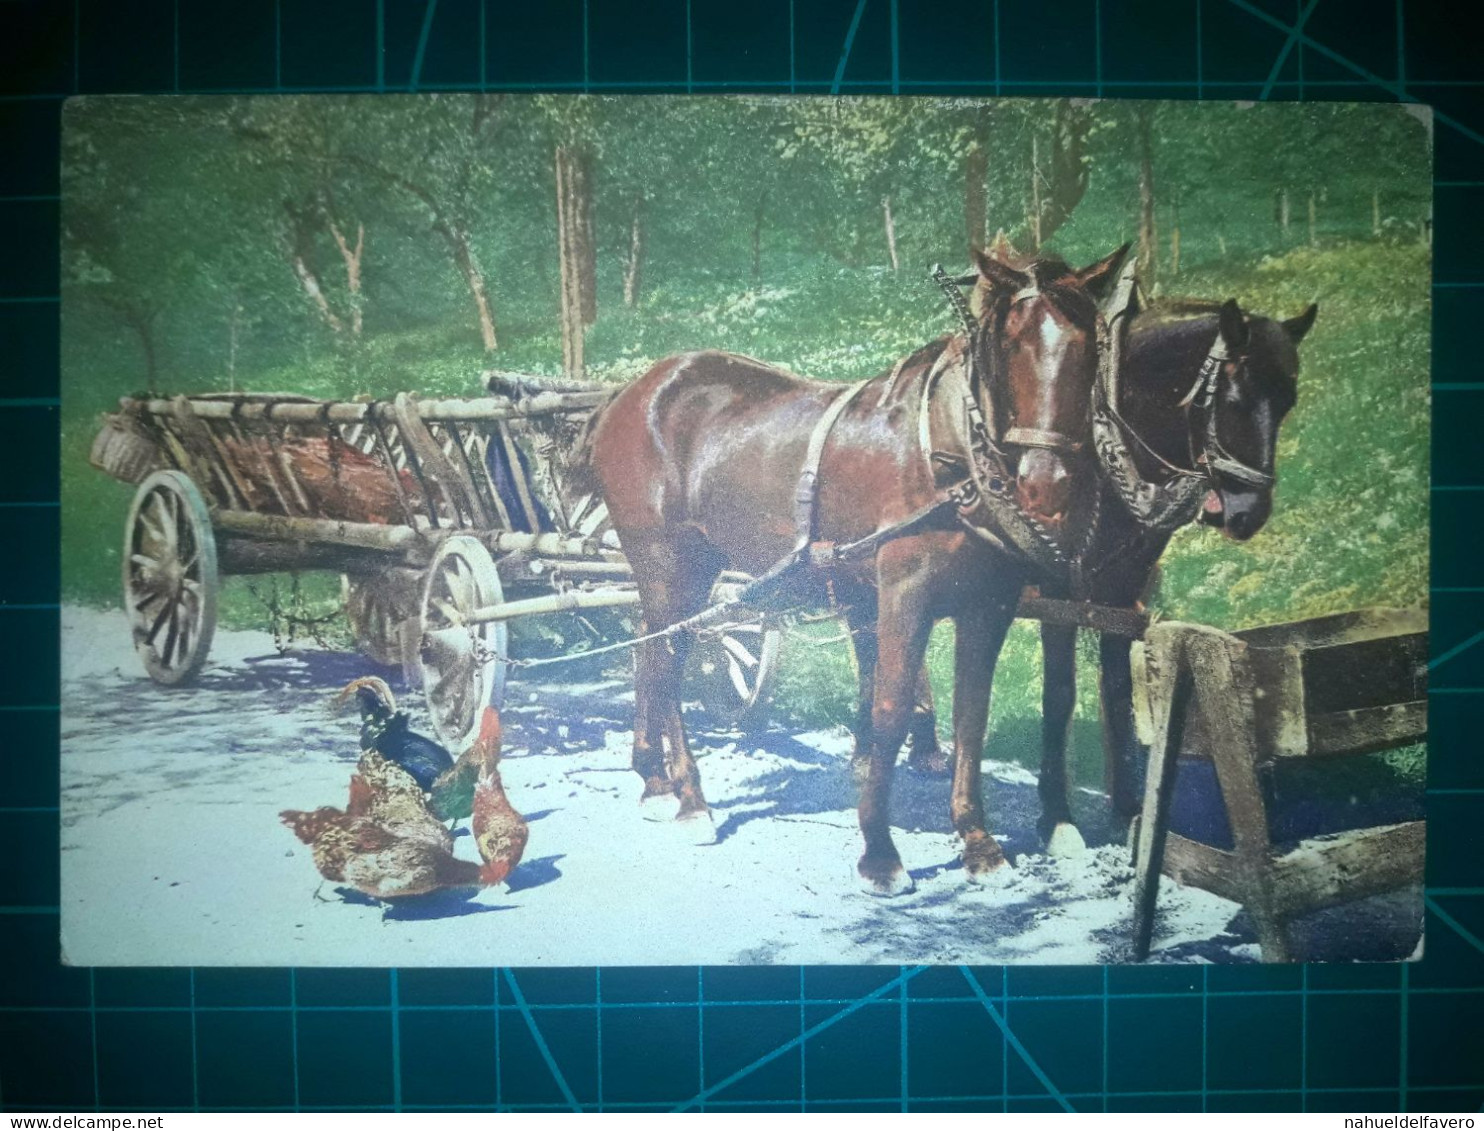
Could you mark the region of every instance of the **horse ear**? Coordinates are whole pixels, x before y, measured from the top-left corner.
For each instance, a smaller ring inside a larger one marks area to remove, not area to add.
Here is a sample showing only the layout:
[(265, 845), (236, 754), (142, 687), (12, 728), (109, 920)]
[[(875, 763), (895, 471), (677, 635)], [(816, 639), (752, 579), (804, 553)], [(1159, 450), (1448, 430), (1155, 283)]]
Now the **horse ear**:
[(1282, 328), (1292, 342), (1296, 345), (1303, 339), (1312, 327), (1317, 315), (1318, 306), (1317, 303), (1311, 305), (1298, 316), (1281, 322)]
[(1246, 319), (1236, 299), (1228, 299), (1220, 309), (1218, 318), (1221, 336), (1228, 346), (1235, 349), (1244, 348), (1248, 341), (1249, 333)]
[(977, 268), (983, 280), (993, 287), (1011, 291), (1016, 291), (1030, 285), (1031, 277), (1001, 262), (992, 255), (978, 249), (973, 249), (972, 253)]
[(1108, 256), (1075, 273), (1078, 283), (1096, 299), (1104, 298), (1131, 246), (1130, 242), (1126, 243)]

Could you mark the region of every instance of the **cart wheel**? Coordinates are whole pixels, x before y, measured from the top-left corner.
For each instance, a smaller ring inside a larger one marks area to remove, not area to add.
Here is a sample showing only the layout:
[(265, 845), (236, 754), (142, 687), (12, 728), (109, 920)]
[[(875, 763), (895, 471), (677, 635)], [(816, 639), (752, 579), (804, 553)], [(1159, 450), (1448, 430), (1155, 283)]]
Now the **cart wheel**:
[(469, 619), (476, 609), (499, 604), (504, 596), (494, 561), (482, 543), (469, 535), (454, 535), (441, 544), (427, 570), (418, 611), (416, 645), (425, 696), (436, 735), (455, 757), (473, 744), (485, 704), (502, 705), (506, 671), (505, 656), (507, 632), (504, 622), (471, 623)]
[(402, 662), (401, 623), (417, 609), (424, 576), (412, 570), (393, 569), (374, 575), (342, 576), (342, 594), (346, 615), (359, 652), (380, 665), (395, 666)]
[(215, 540), (206, 504), (191, 478), (177, 470), (161, 470), (148, 475), (138, 488), (127, 519), (122, 569), (124, 597), (135, 647), (152, 680), (167, 687), (189, 683), (198, 675), (207, 660), (216, 622), (219, 581)]
[(783, 630), (770, 619), (760, 618), (699, 633), (691, 648), (691, 677), (700, 681), (700, 697), (708, 718), (716, 725), (732, 728), (745, 725), (766, 701), (782, 647)]

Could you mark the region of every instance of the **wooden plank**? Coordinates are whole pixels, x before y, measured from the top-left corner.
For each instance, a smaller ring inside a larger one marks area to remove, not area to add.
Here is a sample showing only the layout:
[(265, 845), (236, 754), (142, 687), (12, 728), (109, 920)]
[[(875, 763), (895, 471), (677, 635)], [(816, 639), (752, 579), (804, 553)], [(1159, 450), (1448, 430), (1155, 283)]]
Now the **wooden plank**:
[(1087, 603), (1035, 597), (1021, 597), (1016, 615), (1021, 618), (1038, 620), (1048, 624), (1089, 629), (1116, 635), (1138, 638), (1144, 635), (1149, 626), (1148, 615), (1133, 609), (1118, 608)]
[(1167, 836), (1163, 873), (1181, 885), (1197, 887), (1227, 899), (1241, 903), (1246, 889), (1240, 878), (1240, 865), (1235, 855), (1171, 832)]
[(1367, 828), (1301, 842), (1299, 846), (1272, 862), (1274, 908), (1284, 917), (1313, 911), (1422, 882), (1426, 821), (1415, 821), (1402, 824)]
[[(484, 501), (479, 495), (465, 467), (455, 463), (445, 452), (420, 415), (418, 405), (407, 393), (397, 395), (393, 405), (396, 422), (404, 442), (414, 451), (424, 474), (429, 477), (448, 495), (456, 510), (467, 516), (474, 526), (485, 529), (492, 527), (492, 518)], [(455, 515), (456, 525), (465, 524)]]
[(1317, 756), (1374, 752), (1421, 741), (1426, 738), (1428, 722), (1428, 700), (1421, 700), (1350, 711), (1313, 715), (1308, 719), (1309, 754)]

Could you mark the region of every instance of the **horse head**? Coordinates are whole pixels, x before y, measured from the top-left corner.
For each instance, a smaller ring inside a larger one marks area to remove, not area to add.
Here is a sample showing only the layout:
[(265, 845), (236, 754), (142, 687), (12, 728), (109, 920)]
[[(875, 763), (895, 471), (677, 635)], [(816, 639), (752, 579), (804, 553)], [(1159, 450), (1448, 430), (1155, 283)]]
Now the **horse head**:
[(1234, 298), (1225, 302), (1218, 313), (1219, 333), (1211, 355), (1219, 362), (1203, 406), (1199, 396), (1191, 407), (1199, 415), (1191, 421), (1191, 446), (1197, 463), (1206, 473), (1210, 487), (1203, 502), (1200, 520), (1241, 542), (1250, 538), (1267, 522), (1272, 510), (1276, 445), (1281, 422), (1297, 401), (1298, 345), (1313, 325), (1318, 309), (1313, 303), (1296, 317), (1283, 321), (1245, 315)]
[(1091, 398), (1098, 365), (1098, 303), (1113, 282), (1130, 245), (1126, 244), (1104, 258), (1078, 271), (1057, 258), (1041, 258), (1017, 265), (1007, 262), (1009, 247), (1002, 238), (989, 252), (973, 252), (979, 275), (973, 305), (980, 321), (989, 396), (994, 415), (991, 425), (1015, 462), (1017, 501), (1022, 510), (1055, 533), (1063, 527), (1083, 476), (1073, 471), (1088, 461)]

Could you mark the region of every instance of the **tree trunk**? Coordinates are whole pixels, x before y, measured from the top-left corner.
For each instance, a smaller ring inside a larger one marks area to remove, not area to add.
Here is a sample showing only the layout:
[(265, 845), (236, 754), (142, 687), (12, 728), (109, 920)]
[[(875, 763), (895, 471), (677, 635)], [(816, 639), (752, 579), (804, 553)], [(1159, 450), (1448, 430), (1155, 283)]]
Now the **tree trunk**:
[(491, 353), (497, 349), (496, 329), (485, 278), (470, 241), (468, 232), (462, 227), (450, 222), (440, 222), (439, 229), (447, 241), (457, 269), (464, 280), (475, 305), (484, 350)]
[(1031, 213), (1029, 218), (1033, 252), (1038, 252), (1042, 242), (1042, 205), (1040, 191), (1039, 142), (1034, 133), (1032, 137), (1031, 180)]
[(139, 340), (145, 365), (147, 387), (151, 390), (158, 389), (158, 359), (153, 329), (154, 313), (131, 306), (120, 311), (125, 321), (136, 334)]
[(1219, 253), (1224, 260), (1227, 256), (1228, 252), (1227, 242), (1223, 234), (1218, 233), (1216, 238), (1218, 243)]
[(364, 243), (364, 223), (358, 223), (356, 243), (353, 250), (336, 223), (332, 219), (328, 224), (344, 262), (351, 307), (351, 331), (356, 336), (361, 336), (363, 325), (363, 304), (361, 286)]
[(596, 286), (596, 250), (592, 182), (592, 157), (589, 151), (579, 150), (571, 167), (573, 187), (575, 248), (579, 281), (582, 320), (584, 325), (594, 325), (597, 315)]
[(229, 391), (235, 392), (235, 374), (239, 343), (239, 334), (240, 320), (243, 308), (239, 297), (234, 294), (229, 322), (229, 343), (227, 365)]
[(757, 200), (754, 212), (754, 223), (752, 233), (752, 282), (754, 289), (760, 287), (761, 281), (761, 245), (762, 233), (766, 212), (768, 193), (766, 189)]
[(985, 248), (987, 238), (987, 183), (988, 161), (987, 150), (976, 141), (972, 144), (964, 161), (964, 188), (965, 192), (964, 209), (968, 243), (970, 250)]
[(642, 190), (635, 194), (631, 220), (631, 234), (628, 259), (624, 275), (623, 299), (625, 306), (631, 308), (636, 305), (639, 294), (644, 235), (642, 225), (642, 209), (645, 195)]
[(1285, 187), (1280, 190), (1279, 201), (1279, 220), (1283, 236), (1286, 240), (1289, 234), (1291, 215), (1289, 190)]
[(1379, 190), (1377, 189), (1372, 192), (1372, 232), (1374, 237), (1380, 237), (1382, 233), (1381, 213), (1379, 199)]
[(571, 152), (564, 145), (555, 148), (555, 181), (557, 204), (559, 266), (561, 307), (560, 316), (564, 372), (570, 380), (583, 380), (585, 376), (583, 352), (584, 326), (582, 308), (576, 208), (573, 180), (574, 161)]
[(1431, 247), (1433, 240), (1433, 211), (1430, 203), (1421, 224), (1421, 238), (1420, 242), (1426, 246)]
[(1179, 203), (1178, 192), (1172, 200), (1172, 229), (1170, 239), (1170, 271), (1172, 276), (1178, 276), (1180, 268), (1181, 238)]
[(289, 219), (289, 255), (291, 266), (304, 292), (326, 323), (337, 333), (345, 331), (344, 323), (331, 308), (322, 283), (312, 261), (315, 231), (319, 214), (314, 206), (302, 207), (290, 199), (284, 199), (283, 207)]
[(1139, 182), (1140, 216), (1137, 269), (1144, 286), (1152, 292), (1156, 282), (1157, 268), (1157, 253), (1155, 213), (1155, 195), (1152, 164), (1152, 108), (1146, 103), (1140, 103), (1138, 113), (1138, 134), (1140, 153), (1140, 178)]
[(292, 265), (304, 291), (310, 300), (315, 306), (326, 323), (337, 333), (343, 332), (345, 328), (343, 323), (330, 307), (319, 278), (303, 256), (296, 253), (292, 257)]
[(1317, 232), (1316, 194), (1311, 188), (1308, 199), (1308, 242), (1311, 247), (1318, 247)]
[(889, 195), (882, 197), (885, 231), (892, 271), (897, 272), (900, 266), (898, 254), (894, 221), (891, 206), (891, 199)]

